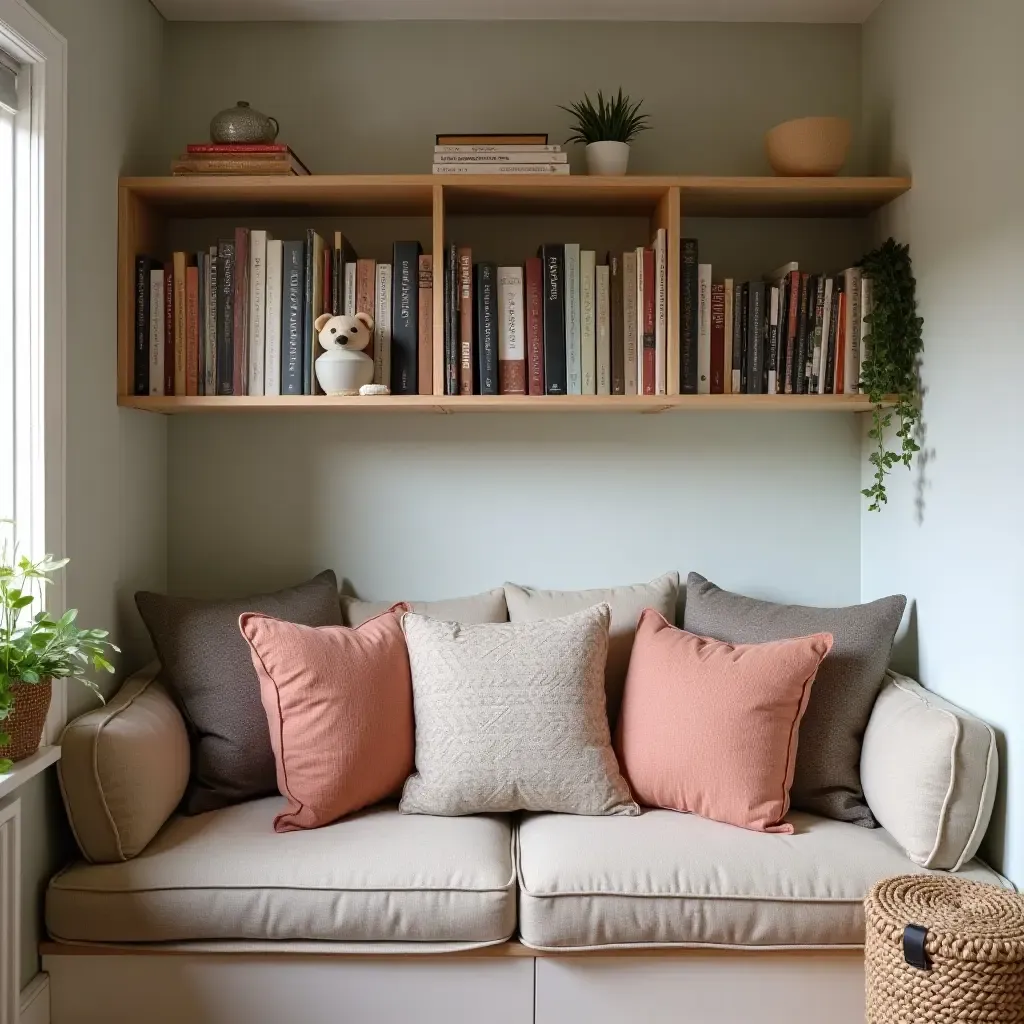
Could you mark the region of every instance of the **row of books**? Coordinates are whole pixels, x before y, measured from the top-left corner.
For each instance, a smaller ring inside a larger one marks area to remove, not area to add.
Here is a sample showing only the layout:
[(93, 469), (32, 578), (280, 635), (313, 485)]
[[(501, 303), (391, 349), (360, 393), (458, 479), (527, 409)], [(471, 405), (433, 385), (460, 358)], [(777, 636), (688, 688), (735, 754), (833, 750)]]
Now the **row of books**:
[(599, 266), (596, 252), (574, 243), (548, 243), (522, 265), (504, 266), (474, 261), (471, 248), (450, 244), (445, 248), (444, 377), (445, 394), (652, 395), (665, 393), (668, 349), (666, 231), (658, 230), (652, 245), (609, 257)]
[(570, 173), (567, 156), (560, 145), (548, 143), (548, 136), (544, 133), (530, 134), (488, 135), (437, 135), (434, 151), (433, 173), (443, 175), (489, 174), (566, 175)]
[(712, 265), (699, 263), (697, 239), (683, 239), (681, 257), (680, 394), (855, 394), (860, 390), (861, 368), (866, 352), (867, 319), (873, 308), (872, 283), (857, 267), (835, 275), (802, 273), (797, 262), (786, 264), (757, 281), (714, 280)]
[(432, 260), (414, 240), (394, 243), (392, 264), (358, 258), (349, 241), (338, 231), (331, 247), (317, 231), (307, 230), (305, 240), (285, 241), (272, 238), (266, 231), (237, 228), (232, 236), (199, 253), (176, 252), (166, 263), (142, 254), (136, 258), (133, 388), (137, 396), (321, 395), (314, 368), (320, 350), (314, 321), (323, 313), (354, 315), (363, 311), (374, 319), (373, 343), (366, 351), (374, 361), (374, 383), (387, 385), (394, 394), (430, 394), (432, 390)]

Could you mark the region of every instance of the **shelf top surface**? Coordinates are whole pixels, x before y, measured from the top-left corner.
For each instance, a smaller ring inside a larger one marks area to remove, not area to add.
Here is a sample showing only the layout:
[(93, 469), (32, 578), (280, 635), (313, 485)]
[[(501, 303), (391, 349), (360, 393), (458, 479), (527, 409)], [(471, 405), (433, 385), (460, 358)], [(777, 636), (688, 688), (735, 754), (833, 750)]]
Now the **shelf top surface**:
[(123, 178), (120, 188), (150, 205), (177, 216), (197, 216), (248, 211), (296, 214), (307, 212), (373, 215), (431, 215), (436, 188), (441, 191), (447, 214), (600, 213), (607, 215), (650, 215), (672, 187), (679, 189), (683, 216), (865, 216), (908, 191), (912, 181), (898, 177), (852, 177), (806, 178), (684, 176), (626, 177), (470, 175), (448, 178), (426, 175), (322, 175), (287, 177), (203, 176)]

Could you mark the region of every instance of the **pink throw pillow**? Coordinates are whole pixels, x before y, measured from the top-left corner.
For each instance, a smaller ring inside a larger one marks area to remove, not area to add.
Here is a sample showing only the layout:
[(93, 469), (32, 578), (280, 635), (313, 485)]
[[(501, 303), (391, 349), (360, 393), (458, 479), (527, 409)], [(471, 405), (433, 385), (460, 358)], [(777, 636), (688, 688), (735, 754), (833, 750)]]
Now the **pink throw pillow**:
[(280, 793), (290, 802), (287, 810), (277, 816), (273, 825), (278, 832), (320, 827), (396, 793), (414, 768), (414, 733), (411, 676), (406, 644), (398, 616), (390, 610), (355, 628), (332, 626), (315, 628), (282, 621), (262, 614), (246, 613), (239, 618), (240, 631), (249, 644), (268, 722)]
[(785, 822), (795, 765), (798, 730), (819, 665), (832, 647), (832, 635), (822, 634), (768, 643), (739, 645), (700, 637), (675, 627), (652, 608), (642, 613), (629, 665), (616, 742), (619, 763), (639, 804), (687, 812), (757, 831), (792, 833), (793, 827)]

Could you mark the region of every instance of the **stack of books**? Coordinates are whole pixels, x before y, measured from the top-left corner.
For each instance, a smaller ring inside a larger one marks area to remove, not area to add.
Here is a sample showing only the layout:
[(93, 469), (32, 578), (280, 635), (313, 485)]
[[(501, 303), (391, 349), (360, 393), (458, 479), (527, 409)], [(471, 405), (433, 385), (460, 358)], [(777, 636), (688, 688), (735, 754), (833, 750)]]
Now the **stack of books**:
[(559, 145), (548, 145), (548, 135), (539, 133), (518, 135), (437, 135), (434, 154), (433, 173), (445, 175), (489, 174), (555, 174), (566, 175), (570, 173), (567, 157)]
[(322, 395), (313, 366), (321, 351), (314, 321), (323, 313), (352, 315), (365, 311), (376, 323), (372, 345), (365, 350), (375, 363), (374, 383), (387, 385), (394, 395), (432, 394), (432, 260), (416, 241), (394, 242), (391, 264), (358, 257), (349, 241), (339, 232), (334, 234), (333, 247), (316, 231), (306, 230), (303, 240), (276, 240), (263, 230), (237, 228), (231, 236), (199, 253), (176, 252), (165, 263), (148, 256), (137, 256), (133, 383), (134, 394), (155, 396)]
[(309, 175), (309, 170), (286, 144), (188, 144), (186, 154), (172, 162), (172, 174), (176, 176), (195, 175)]
[(680, 394), (858, 394), (866, 348), (869, 317), (873, 308), (872, 282), (856, 267), (835, 274), (806, 273), (793, 261), (755, 281), (714, 280), (712, 265), (700, 263), (697, 239), (682, 240), (680, 310)]
[(659, 229), (651, 245), (615, 255), (598, 265), (597, 253), (574, 243), (542, 244), (537, 256), (513, 267), (474, 261), (472, 249), (452, 244), (445, 251), (444, 376), (445, 394), (614, 395), (666, 395), (668, 362), (666, 232)]

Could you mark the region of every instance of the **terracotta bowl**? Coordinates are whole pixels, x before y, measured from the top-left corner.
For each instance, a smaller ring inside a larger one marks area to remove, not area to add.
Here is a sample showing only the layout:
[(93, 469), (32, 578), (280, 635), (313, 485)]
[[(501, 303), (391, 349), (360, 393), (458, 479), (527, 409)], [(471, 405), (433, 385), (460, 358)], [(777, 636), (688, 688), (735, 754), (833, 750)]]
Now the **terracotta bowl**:
[(837, 117), (807, 117), (782, 123), (770, 130), (765, 137), (767, 157), (775, 173), (781, 176), (833, 176), (840, 171), (846, 159), (851, 142), (852, 130), (848, 119)]

